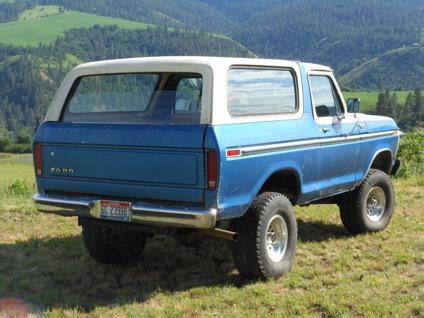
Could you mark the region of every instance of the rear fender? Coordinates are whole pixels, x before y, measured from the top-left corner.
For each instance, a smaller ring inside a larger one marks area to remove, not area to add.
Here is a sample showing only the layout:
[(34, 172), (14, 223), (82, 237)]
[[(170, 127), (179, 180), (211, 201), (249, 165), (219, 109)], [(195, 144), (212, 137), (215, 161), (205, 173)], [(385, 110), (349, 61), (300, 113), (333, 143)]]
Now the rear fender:
[[(241, 176), (237, 171), (232, 174), (226, 174), (220, 186), (218, 200), (219, 219), (228, 219), (242, 217), (260, 192), (264, 185), (271, 176), (276, 173), (284, 170), (293, 172), (296, 176), (298, 180), (299, 193), (303, 192), (302, 191), (301, 167), (295, 161), (277, 162), (269, 166), (262, 172), (263, 167), (258, 167), (248, 173), (251, 176), (259, 175), (260, 177), (253, 181), (247, 176)], [(234, 178), (242, 182), (229, 182)], [(220, 156), (226, 156), (222, 151)], [(251, 159), (243, 158), (242, 160), (253, 160)], [(255, 165), (251, 165), (251, 167), (255, 167)], [(242, 180), (239, 178), (245, 178)]]

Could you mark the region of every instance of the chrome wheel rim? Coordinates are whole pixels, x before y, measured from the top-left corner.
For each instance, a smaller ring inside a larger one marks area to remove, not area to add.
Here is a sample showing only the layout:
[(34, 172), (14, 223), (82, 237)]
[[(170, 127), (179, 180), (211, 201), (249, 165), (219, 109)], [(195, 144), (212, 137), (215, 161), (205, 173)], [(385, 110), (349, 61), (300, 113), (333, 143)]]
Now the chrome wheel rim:
[(266, 233), (266, 249), (268, 257), (274, 262), (278, 262), (282, 260), (286, 251), (288, 243), (288, 230), (286, 222), (281, 215), (274, 215), (269, 222)]
[(382, 217), (384, 213), (386, 205), (386, 197), (384, 191), (381, 187), (376, 186), (376, 187), (371, 188), (371, 189), (368, 194), (367, 199), (366, 205), (367, 215), (369, 219), (373, 222), (375, 222), (379, 221)]

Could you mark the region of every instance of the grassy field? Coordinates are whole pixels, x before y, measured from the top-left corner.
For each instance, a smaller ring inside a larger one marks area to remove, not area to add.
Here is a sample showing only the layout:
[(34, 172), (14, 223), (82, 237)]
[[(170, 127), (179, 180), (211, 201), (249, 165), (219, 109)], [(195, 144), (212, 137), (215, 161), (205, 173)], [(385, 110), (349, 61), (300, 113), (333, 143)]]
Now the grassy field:
[[(369, 113), (374, 111), (376, 107), (376, 105), (378, 98), (379, 92), (375, 91), (354, 91), (352, 92), (343, 92), (343, 95), (346, 100), (349, 98), (360, 98), (361, 100), (361, 112)], [(395, 91), (396, 94), (398, 98), (398, 102), (403, 106), (405, 102), (406, 98), (409, 93), (409, 91)]]
[(60, 7), (55, 5), (48, 5), (44, 6), (35, 6), (34, 8), (26, 10), (20, 14), (18, 20), (36, 20), (42, 18), (44, 18), (48, 16), (57, 15), (61, 13)]
[(44, 44), (48, 44), (53, 42), (62, 35), (64, 31), (75, 28), (91, 27), (95, 25), (116, 25), (122, 28), (129, 29), (146, 29), (150, 24), (141, 23), (122, 19), (101, 16), (85, 13), (72, 11), (66, 12), (62, 14), (58, 14), (58, 8), (54, 6), (44, 6), (44, 11), (39, 7), (23, 12), (18, 21), (9, 22), (0, 24), (0, 43), (9, 44), (19, 46), (36, 46), (40, 43)]
[(169, 317), (192, 316), (300, 316), (323, 317), (348, 316), (377, 316), (422, 317), (424, 313), (424, 197), (424, 177), (395, 181), (396, 193), (396, 211), (390, 227), (384, 232), (353, 237), (343, 229), (335, 206), (313, 206), (306, 208), (296, 208), (299, 226), (299, 242), (294, 266), (291, 273), (281, 279), (265, 282), (245, 281), (234, 268), (229, 247), (225, 241), (207, 240), (198, 248), (181, 247), (173, 238), (157, 237), (149, 241), (140, 260), (128, 267), (97, 264), (87, 255), (75, 220), (36, 213), (30, 204), (29, 196), (19, 197), (6, 194), (8, 186), (16, 180), (24, 180), (31, 189), (33, 181), (30, 156), (0, 155), (0, 297), (14, 297), (25, 301), (35, 311), (55, 317), (81, 315), (130, 316), (165, 316)]

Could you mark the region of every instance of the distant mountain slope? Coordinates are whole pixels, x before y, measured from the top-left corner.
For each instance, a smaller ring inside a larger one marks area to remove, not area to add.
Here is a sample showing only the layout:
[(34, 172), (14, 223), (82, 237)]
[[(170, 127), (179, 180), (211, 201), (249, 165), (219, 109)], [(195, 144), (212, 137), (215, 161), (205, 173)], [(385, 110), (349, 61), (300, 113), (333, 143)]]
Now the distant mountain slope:
[[(298, 0), (238, 0), (234, 1), (222, 0), (199, 0), (225, 15), (225, 16), (238, 23), (241, 23), (249, 18), (254, 15), (259, 15), (283, 4), (289, 3)], [(230, 32), (235, 30), (226, 30)]]
[(340, 81), (345, 87), (366, 88), (376, 89), (380, 87), (393, 89), (400, 88), (424, 87), (424, 45), (417, 45), (410, 47), (397, 49), (385, 53), (353, 69), (353, 70), (341, 77)]
[[(317, 62), (332, 66), (339, 76), (345, 75), (355, 68), (384, 53), (404, 46), (409, 47), (416, 42), (421, 43), (424, 39), (424, 0), (418, 0), (279, 0), (240, 0), (234, 1), (218, 0), (107, 0), (27, 0), (60, 5), (69, 9), (164, 25), (223, 33), (238, 41), (259, 55), (264, 57), (293, 59)], [(363, 83), (354, 81), (355, 85), (365, 86), (368, 80)]]
[(48, 4), (59, 5), (69, 9), (97, 14), (106, 16), (117, 17), (132, 20), (164, 25), (181, 27), (211, 31), (225, 32), (235, 28), (236, 24), (224, 14), (198, 0), (180, 0), (176, 1), (172, 0), (36, 0), (43, 4)]
[[(22, 46), (36, 46), (40, 44), (48, 44), (54, 42), (59, 36), (63, 36), (64, 31), (75, 28), (90, 27), (96, 25), (116, 25), (121, 28), (130, 29), (145, 29), (150, 26), (153, 27), (153, 25), (116, 18), (107, 17), (79, 12), (72, 11), (59, 13), (53, 10), (59, 8), (56, 6), (43, 6), (44, 12), (49, 11), (54, 13), (43, 16), (33, 17), (25, 11), (21, 14), (25, 16), (17, 21), (4, 23), (0, 23), (0, 43)], [(35, 10), (29, 10), (31, 13)]]
[(11, 1), (0, 0), (0, 23), (5, 22), (17, 20), (18, 17), (21, 12), (25, 10), (30, 6), (27, 2), (22, 0), (16, 1), (11, 0)]
[(420, 41), (421, 32), (424, 28), (424, 0), (391, 0), (387, 1), (373, 0), (322, 0), (318, 1), (306, 0), (282, 1), (277, 5), (269, 7), (266, 12), (259, 12), (254, 16), (243, 22), (235, 37), (245, 45), (260, 55), (312, 61), (331, 65), (341, 75), (347, 73), (364, 62), (388, 51)]

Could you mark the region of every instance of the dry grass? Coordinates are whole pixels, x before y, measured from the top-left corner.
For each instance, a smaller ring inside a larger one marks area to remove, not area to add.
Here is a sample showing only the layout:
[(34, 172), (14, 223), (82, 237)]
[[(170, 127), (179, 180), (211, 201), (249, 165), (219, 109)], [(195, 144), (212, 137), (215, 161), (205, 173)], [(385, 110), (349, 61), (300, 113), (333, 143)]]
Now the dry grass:
[[(149, 241), (140, 260), (129, 266), (100, 265), (89, 258), (83, 246), (76, 220), (36, 213), (27, 201), (1, 196), (0, 221), (0, 297), (15, 297), (24, 300), (43, 314), (54, 316), (70, 316), (91, 314), (105, 316), (238, 316), (394, 316), (407, 317), (424, 315), (424, 234), (423, 199), (424, 177), (395, 181), (397, 205), (395, 215), (389, 228), (384, 232), (353, 237), (342, 228), (336, 206), (314, 206), (296, 209), (299, 225), (299, 241), (296, 259), (292, 272), (282, 279), (265, 282), (245, 281), (234, 268), (228, 243), (218, 240), (207, 240), (197, 248), (182, 247), (173, 238), (157, 237)], [(17, 178), (31, 178), (32, 170), (25, 158), (18, 158), (22, 165), (14, 158), (0, 159), (0, 170), (7, 166), (8, 172), (0, 174), (0, 188), (6, 188), (5, 183)]]

